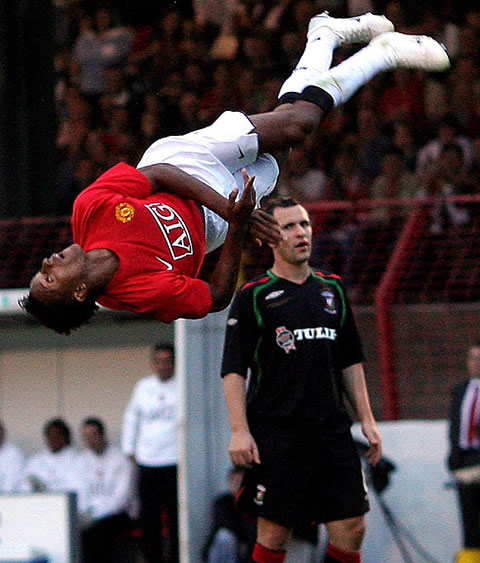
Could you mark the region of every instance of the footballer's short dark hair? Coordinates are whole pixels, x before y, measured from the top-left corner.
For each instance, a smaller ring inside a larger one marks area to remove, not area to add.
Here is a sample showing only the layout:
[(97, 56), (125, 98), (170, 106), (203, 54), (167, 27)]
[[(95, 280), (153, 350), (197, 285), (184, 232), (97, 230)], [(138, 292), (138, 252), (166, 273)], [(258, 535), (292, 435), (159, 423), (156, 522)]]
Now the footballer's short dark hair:
[(264, 210), (264, 211), (271, 215), (273, 215), (274, 210), (277, 208), (284, 208), (293, 207), (301, 204), (296, 200), (290, 197), (281, 197), (277, 198), (270, 199)]

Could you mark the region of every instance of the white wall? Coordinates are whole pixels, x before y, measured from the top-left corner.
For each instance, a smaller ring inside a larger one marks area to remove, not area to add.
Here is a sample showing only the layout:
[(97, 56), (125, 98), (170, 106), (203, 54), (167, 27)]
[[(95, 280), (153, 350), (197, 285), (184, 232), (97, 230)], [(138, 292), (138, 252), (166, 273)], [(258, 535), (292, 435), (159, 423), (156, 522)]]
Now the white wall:
[[(400, 537), (412, 563), (428, 561), (419, 552), (414, 550), (409, 536), (429, 553), (435, 563), (451, 563), (460, 547), (461, 539), (459, 517), (455, 489), (445, 485), (451, 480), (445, 464), (448, 449), (447, 432), (447, 422), (443, 420), (406, 420), (380, 423), (380, 429), (383, 437), (384, 455), (394, 463), (396, 468), (390, 475), (390, 484), (381, 495), (376, 495), (374, 491), (370, 492), (371, 510), (368, 516), (368, 531), (364, 542), (363, 557), (365, 561), (388, 563), (407, 563), (408, 559), (403, 557), (392, 532), (398, 529), (389, 525), (379, 503), (383, 501), (391, 511), (400, 529)], [(361, 433), (357, 425), (353, 432), (356, 438), (361, 439)]]
[(159, 340), (173, 341), (173, 327), (148, 321), (114, 320), (109, 319), (109, 323), (97, 322), (67, 337), (57, 335), (39, 327), (19, 326), (9, 330), (4, 325), (0, 328), (0, 418), (4, 423), (9, 439), (22, 445), (29, 454), (43, 446), (42, 430), (46, 421), (53, 417), (60, 416), (67, 420), (76, 439), (81, 421), (88, 416), (98, 416), (104, 420), (111, 439), (116, 442), (120, 435), (122, 415), (136, 380), (150, 372), (150, 346)]

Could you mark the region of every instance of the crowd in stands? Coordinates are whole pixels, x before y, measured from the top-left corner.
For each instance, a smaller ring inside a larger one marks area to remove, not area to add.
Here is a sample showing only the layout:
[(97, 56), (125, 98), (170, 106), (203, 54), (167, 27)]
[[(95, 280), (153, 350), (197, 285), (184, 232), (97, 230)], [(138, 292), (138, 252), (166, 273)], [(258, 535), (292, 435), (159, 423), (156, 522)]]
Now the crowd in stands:
[[(185, 133), (208, 124), (225, 109), (241, 109), (251, 114), (274, 108), (279, 86), (300, 57), (309, 17), (326, 6), (335, 15), (348, 15), (348, 6), (330, 8), (329, 3), (309, 0), (239, 1), (223, 27), (201, 19), (199, 14), (174, 11), (175, 4), (166, 3), (165, 9), (138, 14), (115, 5), (73, 0), (59, 12), (56, 61), (59, 171), (57, 187), (63, 213), (69, 214), (74, 196), (106, 169), (122, 159), (135, 165), (144, 149), (159, 136)], [(320, 131), (293, 153), (279, 186), (305, 202), (327, 199), (342, 200), (373, 196), (410, 196), (422, 189), (433, 194), (442, 189), (439, 185), (443, 171), (437, 168), (444, 144), (459, 145), (462, 175), (451, 189), (461, 193), (478, 190), (480, 154), (480, 11), (449, 13), (441, 2), (434, 9), (424, 3), (411, 13), (406, 3), (392, 0), (382, 7), (363, 2), (361, 8), (382, 9), (400, 32), (431, 34), (446, 45), (454, 66), (448, 74), (434, 75), (404, 69), (378, 76), (347, 104), (331, 112)], [(402, 173), (397, 186), (387, 180), (397, 165)], [(346, 48), (337, 50), (334, 65), (350, 54)], [(395, 151), (397, 158), (384, 157)]]
[[(159, 137), (184, 133), (210, 124), (223, 110), (240, 109), (251, 115), (274, 108), (281, 83), (296, 64), (303, 49), (309, 17), (326, 9), (334, 16), (350, 16), (369, 11), (387, 14), (399, 32), (429, 34), (446, 45), (452, 64), (450, 72), (439, 74), (403, 69), (378, 75), (347, 103), (328, 113), (322, 127), (301, 146), (294, 149), (279, 179), (278, 192), (291, 195), (308, 206), (327, 201), (340, 207), (326, 214), (314, 215), (317, 238), (312, 260), (323, 263), (327, 249), (335, 248), (338, 263), (328, 264), (348, 279), (356, 276), (345, 266), (358, 238), (398, 217), (398, 207), (358, 206), (359, 200), (431, 197), (439, 198), (467, 194), (480, 194), (480, 10), (473, 1), (403, 2), (396, 0), (243, 0), (217, 3), (216, 12), (225, 14), (221, 23), (208, 20), (208, 2), (166, 2), (153, 8), (150, 2), (103, 2), (92, 0), (56, 0), (56, 86), (58, 171), (55, 200), (58, 215), (69, 215), (75, 196), (109, 167), (122, 160), (135, 166), (146, 147)], [(438, 236), (446, 227), (463, 228), (475, 215), (461, 202), (438, 203), (430, 212), (429, 231)], [(333, 64), (337, 64), (361, 46), (337, 48)]]

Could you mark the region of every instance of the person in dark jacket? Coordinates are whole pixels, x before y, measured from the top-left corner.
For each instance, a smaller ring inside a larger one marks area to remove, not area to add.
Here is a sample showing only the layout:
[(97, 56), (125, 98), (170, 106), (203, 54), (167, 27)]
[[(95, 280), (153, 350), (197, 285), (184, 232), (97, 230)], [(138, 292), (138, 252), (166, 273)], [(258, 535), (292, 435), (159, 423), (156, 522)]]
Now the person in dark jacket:
[(458, 501), (461, 515), (463, 538), (463, 544), (465, 548), (480, 548), (480, 393), (480, 340), (469, 347), (467, 354), (467, 369), (469, 378), (454, 387), (451, 393), (451, 404), (449, 420), (449, 436), (450, 450), (448, 458), (448, 466), (457, 480)]

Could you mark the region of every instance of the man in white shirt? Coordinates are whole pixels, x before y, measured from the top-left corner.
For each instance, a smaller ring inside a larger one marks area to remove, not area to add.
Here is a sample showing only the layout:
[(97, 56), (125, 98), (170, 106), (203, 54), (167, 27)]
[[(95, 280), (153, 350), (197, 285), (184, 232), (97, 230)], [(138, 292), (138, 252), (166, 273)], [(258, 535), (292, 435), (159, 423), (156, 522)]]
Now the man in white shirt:
[(118, 448), (108, 442), (103, 422), (97, 418), (88, 418), (83, 421), (81, 429), (85, 449), (80, 453), (78, 471), (81, 481), (79, 504), (80, 519), (83, 525), (82, 540), (83, 563), (116, 563), (127, 560), (132, 551), (132, 543), (130, 538), (131, 522), (128, 513), (133, 497), (133, 464)]
[(74, 469), (78, 462), (78, 452), (71, 444), (71, 436), (69, 428), (63, 419), (55, 418), (46, 423), (43, 432), (47, 447), (43, 450), (29, 458), (24, 469), (21, 487), (23, 491), (60, 491), (65, 492), (70, 491), (78, 493), (79, 486), (77, 473)]
[(0, 421), (0, 493), (7, 493), (18, 492), (20, 489), (20, 477), (25, 461), (25, 457), (23, 451), (16, 445), (6, 441), (6, 433), (4, 425)]
[(169, 343), (159, 343), (153, 347), (152, 360), (154, 373), (139, 380), (136, 384), (124, 415), (122, 439), (122, 451), (135, 461), (139, 469), (139, 474), (140, 519), (143, 531), (143, 554), (147, 563), (158, 563), (165, 561), (176, 563), (178, 559), (177, 473), (178, 450), (177, 445), (178, 414), (177, 401), (177, 386), (174, 374), (174, 349)]

